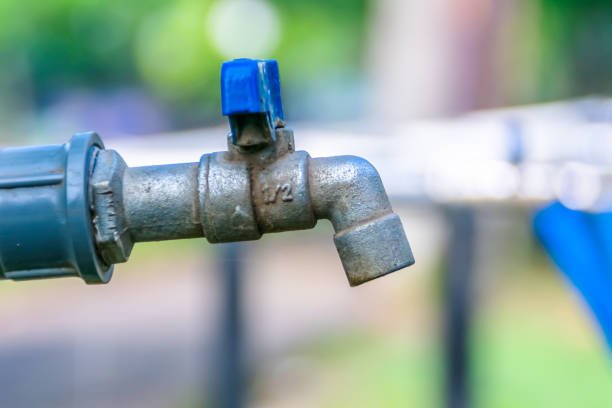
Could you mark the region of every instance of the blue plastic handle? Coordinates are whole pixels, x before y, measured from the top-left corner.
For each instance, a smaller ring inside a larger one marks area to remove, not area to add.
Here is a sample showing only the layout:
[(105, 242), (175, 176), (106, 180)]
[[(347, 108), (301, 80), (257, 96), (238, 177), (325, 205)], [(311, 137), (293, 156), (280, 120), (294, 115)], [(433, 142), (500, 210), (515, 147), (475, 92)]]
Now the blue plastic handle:
[(232, 115), (265, 113), (269, 128), (274, 130), (278, 119), (284, 120), (281, 96), (278, 63), (273, 60), (237, 59), (223, 63), (221, 70), (221, 94), (223, 115), (228, 116), (230, 120), (230, 126), (233, 126)]

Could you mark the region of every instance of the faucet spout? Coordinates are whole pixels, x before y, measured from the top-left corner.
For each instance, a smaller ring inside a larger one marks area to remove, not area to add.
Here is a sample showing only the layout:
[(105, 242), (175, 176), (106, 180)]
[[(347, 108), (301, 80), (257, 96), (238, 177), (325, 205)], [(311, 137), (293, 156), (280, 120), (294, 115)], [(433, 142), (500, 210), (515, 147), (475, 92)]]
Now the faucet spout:
[(414, 258), (399, 217), (393, 212), (378, 172), (367, 160), (353, 156), (338, 156), (334, 157), (310, 159), (309, 166), (309, 184), (315, 217), (330, 220), (335, 230), (334, 241), (350, 285), (355, 286), (414, 264)]

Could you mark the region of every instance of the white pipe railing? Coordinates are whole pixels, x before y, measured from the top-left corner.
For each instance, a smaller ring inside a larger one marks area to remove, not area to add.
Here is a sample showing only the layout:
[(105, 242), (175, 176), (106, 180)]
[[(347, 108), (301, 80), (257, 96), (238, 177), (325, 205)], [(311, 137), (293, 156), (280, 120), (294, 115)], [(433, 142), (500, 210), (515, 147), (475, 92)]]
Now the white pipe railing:
[[(574, 101), (478, 112), (454, 119), (391, 124), (345, 123), (317, 126), (305, 123), (293, 124), (297, 148), (307, 150), (313, 157), (350, 154), (366, 157), (379, 171), (389, 194), (398, 198), (422, 201), (449, 202), (453, 201), (535, 203), (559, 199), (570, 208), (600, 211), (612, 207), (612, 99), (586, 99)], [(225, 149), (225, 126), (191, 131), (132, 138), (108, 140), (106, 146), (121, 151), (129, 166), (197, 161), (202, 153)]]

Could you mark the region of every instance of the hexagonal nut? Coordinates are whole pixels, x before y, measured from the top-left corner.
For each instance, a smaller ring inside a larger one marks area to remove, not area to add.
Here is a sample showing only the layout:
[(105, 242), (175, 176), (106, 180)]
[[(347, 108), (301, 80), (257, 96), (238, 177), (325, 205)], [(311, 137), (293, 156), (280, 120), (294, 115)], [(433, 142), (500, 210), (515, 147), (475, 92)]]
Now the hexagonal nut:
[(96, 245), (100, 256), (109, 264), (119, 263), (127, 261), (133, 247), (133, 243), (128, 232), (123, 206), (123, 175), (127, 167), (125, 162), (118, 153), (112, 150), (103, 150), (98, 152), (90, 181), (92, 199), (91, 204)]

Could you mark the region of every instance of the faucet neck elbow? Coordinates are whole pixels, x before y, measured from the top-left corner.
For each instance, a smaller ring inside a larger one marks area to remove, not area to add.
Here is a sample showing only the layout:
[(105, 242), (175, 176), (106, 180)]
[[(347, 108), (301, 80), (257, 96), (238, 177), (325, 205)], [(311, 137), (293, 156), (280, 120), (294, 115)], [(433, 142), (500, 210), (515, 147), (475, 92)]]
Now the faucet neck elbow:
[(377, 171), (370, 163), (363, 159), (352, 156), (339, 156), (310, 160), (309, 173), (310, 190), (315, 214), (318, 218), (325, 218), (330, 220), (335, 230), (334, 241), (350, 285), (355, 286), (413, 264), (414, 258), (399, 218), (393, 211)]

